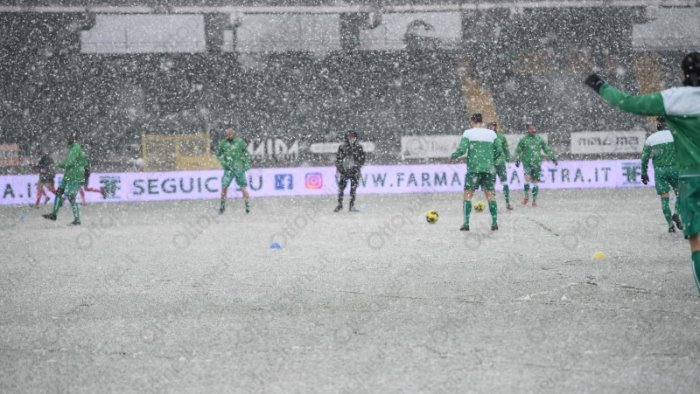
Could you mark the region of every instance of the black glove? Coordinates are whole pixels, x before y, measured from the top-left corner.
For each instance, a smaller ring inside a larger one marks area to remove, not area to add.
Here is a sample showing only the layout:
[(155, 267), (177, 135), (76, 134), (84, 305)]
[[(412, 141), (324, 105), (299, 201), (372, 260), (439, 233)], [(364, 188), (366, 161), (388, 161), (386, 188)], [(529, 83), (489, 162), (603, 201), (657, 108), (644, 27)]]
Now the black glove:
[(520, 165), (520, 161), (516, 161), (515, 164), (516, 167), (519, 167)]
[(648, 184), (649, 180), (649, 178), (648, 174), (642, 174), (641, 179), (641, 180), (644, 185)]
[(555, 166), (558, 166), (558, 161), (555, 159), (552, 160), (552, 161)]
[(605, 82), (599, 75), (595, 74), (591, 74), (584, 80), (585, 84), (592, 88), (596, 93), (600, 93), (600, 89), (605, 83)]

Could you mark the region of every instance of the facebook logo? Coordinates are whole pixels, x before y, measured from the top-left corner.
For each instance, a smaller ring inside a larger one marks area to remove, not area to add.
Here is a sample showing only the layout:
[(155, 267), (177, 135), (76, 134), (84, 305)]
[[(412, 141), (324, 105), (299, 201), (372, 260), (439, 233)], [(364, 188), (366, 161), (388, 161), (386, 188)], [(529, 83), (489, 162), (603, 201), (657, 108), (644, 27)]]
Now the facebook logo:
[(275, 174), (275, 189), (278, 190), (292, 190), (293, 188), (293, 175), (291, 174)]

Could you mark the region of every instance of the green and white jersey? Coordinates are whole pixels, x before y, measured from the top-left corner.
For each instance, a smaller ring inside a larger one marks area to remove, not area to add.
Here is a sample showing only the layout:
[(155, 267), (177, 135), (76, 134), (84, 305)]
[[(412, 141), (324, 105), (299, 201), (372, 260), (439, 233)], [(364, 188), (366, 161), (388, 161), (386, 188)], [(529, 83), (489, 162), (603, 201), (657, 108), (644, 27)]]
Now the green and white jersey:
[(642, 170), (642, 174), (648, 174), (648, 162), (651, 157), (653, 164), (655, 170), (662, 167), (674, 167), (676, 164), (676, 152), (673, 137), (669, 130), (662, 130), (654, 133), (647, 138), (643, 148), (641, 162)]
[(475, 173), (480, 172), (493, 173), (496, 160), (502, 154), (499, 144), (496, 144), (497, 136), (495, 132), (489, 129), (481, 128), (469, 128), (463, 134), (458, 149), (451, 154), (452, 159), (465, 155), (467, 156), (467, 169), (468, 173)]
[(506, 137), (501, 133), (496, 133), (497, 137), (496, 144), (498, 144), (500, 149), (502, 153), (496, 160), (496, 165), (504, 165), (510, 160), (509, 155), (509, 149)]
[(700, 175), (700, 87), (677, 87), (654, 93), (636, 96), (630, 95), (606, 83), (600, 89), (600, 96), (610, 104), (624, 111), (647, 116), (664, 116), (670, 129), (674, 140), (676, 152), (676, 165), (681, 175)]
[(518, 143), (516, 150), (516, 160), (522, 161), (524, 168), (537, 168), (541, 167), (542, 159), (542, 150), (550, 160), (555, 160), (556, 156), (552, 150), (542, 137), (538, 135), (528, 133)]

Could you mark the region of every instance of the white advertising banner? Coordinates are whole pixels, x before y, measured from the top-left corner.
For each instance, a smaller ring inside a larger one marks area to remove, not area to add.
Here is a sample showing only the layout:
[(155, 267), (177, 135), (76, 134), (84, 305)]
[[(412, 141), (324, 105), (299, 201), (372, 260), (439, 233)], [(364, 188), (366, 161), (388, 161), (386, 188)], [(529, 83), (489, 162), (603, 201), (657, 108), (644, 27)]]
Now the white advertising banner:
[(416, 136), (401, 136), (401, 150), (403, 159), (445, 158), (450, 157), (451, 153), (457, 149), (461, 140), (461, 136), (455, 135), (427, 135), (423, 136), (420, 135)]
[(403, 50), (411, 41), (443, 48), (453, 48), (458, 46), (462, 36), (461, 13), (457, 12), (415, 12), (411, 13), (383, 13), (381, 23), (375, 29), (360, 29), (360, 47), (364, 50)]
[[(107, 192), (106, 201), (97, 193), (85, 193), (89, 202), (119, 202), (206, 199), (218, 199), (221, 188), (222, 170), (195, 171), (126, 173), (95, 173), (90, 177), (91, 185), (103, 187)], [(466, 169), (465, 163), (449, 164), (376, 166), (363, 167), (358, 193), (365, 194), (384, 194), (438, 192), (462, 192)], [(543, 163), (541, 185), (542, 189), (642, 187), (640, 160), (605, 160), (600, 161), (562, 161), (556, 166), (549, 162)], [(256, 168), (247, 172), (248, 187), (252, 197), (333, 195), (337, 193), (335, 167)], [(38, 175), (0, 176), (0, 205), (29, 204), (34, 202)], [(521, 189), (524, 181), (522, 170), (509, 163), (507, 167), (508, 183), (512, 189)], [(229, 190), (230, 195), (241, 196), (233, 184)], [(499, 182), (497, 190), (503, 189)], [(653, 172), (649, 175), (653, 181)]]
[[(461, 139), (461, 135), (420, 135), (416, 136), (401, 136), (401, 150), (403, 159), (447, 158), (458, 148)], [(511, 156), (514, 155), (518, 143), (524, 134), (504, 134), (506, 139)], [(537, 133), (547, 142), (549, 136), (545, 133)]]
[(646, 131), (596, 131), (592, 132), (575, 132), (571, 134), (571, 154), (598, 154), (621, 153), (641, 153), (646, 137)]
[(341, 49), (340, 38), (340, 14), (313, 14), (291, 13), (281, 13), (279, 14), (243, 14), (240, 19), (240, 26), (236, 30), (236, 51), (243, 53), (256, 53), (300, 51), (305, 52), (327, 52)]
[(150, 53), (194, 53), (206, 51), (204, 15), (132, 15), (98, 14), (96, 18), (96, 25), (90, 30), (81, 32), (81, 52), (99, 54)]
[[(340, 143), (336, 142), (329, 142), (327, 143), (312, 143), (309, 148), (309, 152), (316, 154), (333, 154), (337, 153)], [(375, 144), (372, 142), (360, 142), (361, 147), (362, 146), (365, 153), (371, 153), (375, 151)]]

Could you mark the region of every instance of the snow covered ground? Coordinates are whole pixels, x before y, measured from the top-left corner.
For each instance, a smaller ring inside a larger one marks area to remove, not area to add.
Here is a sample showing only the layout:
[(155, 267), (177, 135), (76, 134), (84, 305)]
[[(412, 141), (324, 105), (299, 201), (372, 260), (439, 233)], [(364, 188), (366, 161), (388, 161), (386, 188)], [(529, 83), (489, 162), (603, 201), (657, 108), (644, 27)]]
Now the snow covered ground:
[[(489, 231), (489, 213), (472, 214), (472, 232), (461, 233), (461, 195), (453, 194), (386, 196), (359, 196), (360, 214), (332, 213), (332, 198), (256, 199), (251, 216), (244, 216), (240, 199), (230, 203), (226, 215), (218, 216), (216, 201), (89, 205), (82, 208), (83, 227), (66, 227), (71, 215), (66, 207), (55, 224), (41, 219), (42, 211), (23, 207), (0, 207), (0, 392), (493, 392), (698, 392), (700, 388), (700, 299), (692, 278), (688, 247), (681, 234), (667, 234), (658, 198), (649, 190), (542, 191), (538, 208), (523, 207), (516, 192), (516, 211), (506, 212), (500, 195), (500, 232)], [(436, 208), (442, 216), (435, 226), (425, 223), (422, 213)], [(607, 260), (592, 260), (595, 251), (607, 253)], [(269, 249), (277, 241), (282, 249)]]

